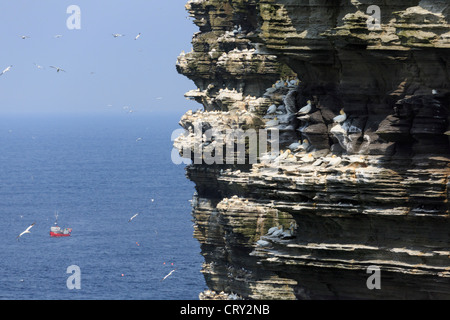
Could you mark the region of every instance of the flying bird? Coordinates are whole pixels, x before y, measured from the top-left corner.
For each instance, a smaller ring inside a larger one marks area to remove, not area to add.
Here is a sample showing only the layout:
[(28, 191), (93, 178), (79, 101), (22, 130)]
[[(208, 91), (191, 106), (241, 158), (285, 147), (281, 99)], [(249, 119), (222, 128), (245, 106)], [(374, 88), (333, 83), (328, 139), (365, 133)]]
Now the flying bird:
[(51, 66), (49, 67), (56, 69), (57, 72), (64, 71), (62, 72), (66, 72), (66, 71), (59, 67)]
[(24, 35), (20, 35), (21, 39), (26, 39), (31, 37)]
[(125, 36), (126, 35), (120, 34), (112, 34), (114, 38)]
[(141, 33), (140, 33), (133, 39), (136, 40), (141, 36)]
[(31, 233), (30, 230), (35, 224), (35, 221), (34, 223), (30, 225), (27, 229), (17, 236), (17, 240), (19, 240), (20, 237), (25, 234), (30, 233)]
[(3, 70), (0, 74), (0, 76), (9, 71), (12, 67), (12, 65), (9, 66)]
[(55, 35), (54, 38), (60, 38), (63, 36), (59, 34), (57, 35)]
[(137, 213), (131, 217), (128, 221), (129, 222), (130, 222), (134, 219), (140, 214), (138, 213)]
[(168, 278), (168, 277), (172, 275), (172, 273), (177, 269), (173, 269), (170, 273), (165, 276), (161, 281), (163, 281)]
[(45, 69), (45, 68), (35, 63), (33, 64), (39, 69)]

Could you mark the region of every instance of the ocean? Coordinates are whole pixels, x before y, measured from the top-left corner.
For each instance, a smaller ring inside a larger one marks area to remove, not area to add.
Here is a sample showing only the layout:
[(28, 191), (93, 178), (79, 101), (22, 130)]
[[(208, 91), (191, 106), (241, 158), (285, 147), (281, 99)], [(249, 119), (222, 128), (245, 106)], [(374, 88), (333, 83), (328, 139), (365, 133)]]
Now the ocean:
[[(193, 183), (186, 179), (183, 165), (176, 165), (171, 161), (172, 131), (178, 128), (179, 114), (128, 113), (71, 115), (67, 114), (9, 114), (0, 116), (0, 299), (17, 300), (30, 299), (51, 300), (198, 300), (198, 294), (206, 288), (203, 276), (200, 272), (203, 258), (200, 254), (200, 245), (193, 237), (193, 226), (190, 201), (195, 190)], [(58, 226), (72, 228), (72, 236), (63, 238), (50, 238), (49, 233), (58, 212)], [(32, 231), (17, 240), (17, 236), (35, 221)], [(79, 285), (79, 289), (68, 286), (68, 278)], [(77, 266), (80, 273), (72, 273), (69, 266)], [(127, 222), (135, 213), (140, 213), (134, 220)], [(173, 270), (171, 276), (161, 280)]]

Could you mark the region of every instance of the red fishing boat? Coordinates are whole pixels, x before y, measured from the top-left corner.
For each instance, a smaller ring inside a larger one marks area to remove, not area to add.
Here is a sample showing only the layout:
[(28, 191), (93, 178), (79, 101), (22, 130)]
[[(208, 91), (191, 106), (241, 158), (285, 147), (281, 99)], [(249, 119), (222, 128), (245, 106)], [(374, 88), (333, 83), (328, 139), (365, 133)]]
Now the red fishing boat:
[(56, 218), (55, 225), (51, 227), (50, 234), (51, 237), (67, 237), (71, 235), (72, 229), (73, 228), (65, 228), (63, 229), (58, 226), (57, 223), (58, 214), (55, 215)]

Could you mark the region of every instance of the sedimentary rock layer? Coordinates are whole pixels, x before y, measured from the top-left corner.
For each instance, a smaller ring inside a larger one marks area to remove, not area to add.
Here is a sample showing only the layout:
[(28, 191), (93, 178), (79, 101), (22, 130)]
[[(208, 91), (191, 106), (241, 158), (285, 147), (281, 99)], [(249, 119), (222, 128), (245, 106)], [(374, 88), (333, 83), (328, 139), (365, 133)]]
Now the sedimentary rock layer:
[[(186, 97), (200, 103), (203, 108), (196, 112), (188, 111), (179, 123), (187, 131), (174, 142), (182, 155), (196, 161), (187, 167), (187, 177), (196, 183), (197, 193), (193, 199), (194, 235), (200, 243), (205, 262), (202, 271), (210, 289), (224, 297), (251, 299), (325, 299), (348, 298), (427, 299), (450, 298), (450, 230), (448, 181), (450, 170), (449, 120), (450, 96), (450, 4), (446, 1), (406, 0), (387, 5), (385, 1), (219, 0), (188, 1), (186, 7), (200, 30), (193, 38), (193, 51), (179, 55), (176, 70), (194, 81), (197, 89), (186, 93)], [(250, 163), (250, 142), (245, 142), (246, 164), (228, 161), (209, 163), (206, 155), (236, 159), (240, 153), (227, 151), (220, 143), (234, 141), (232, 136), (226, 134), (219, 140), (217, 132), (276, 129), (281, 151), (273, 155), (270, 148), (258, 157), (258, 163)], [(377, 266), (381, 273), (381, 289), (369, 290), (367, 283), (369, 266)], [(207, 299), (213, 295), (209, 292), (200, 296)], [(196, 159), (194, 150), (202, 151)]]

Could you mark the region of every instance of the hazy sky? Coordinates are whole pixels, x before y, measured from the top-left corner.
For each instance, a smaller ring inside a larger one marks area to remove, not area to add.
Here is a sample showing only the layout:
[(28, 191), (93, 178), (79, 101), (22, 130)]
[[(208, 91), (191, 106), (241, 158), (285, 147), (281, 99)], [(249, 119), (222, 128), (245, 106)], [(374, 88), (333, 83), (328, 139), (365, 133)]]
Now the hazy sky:
[[(192, 34), (199, 30), (191, 21), (184, 7), (187, 0), (156, 1), (152, 0), (39, 0), (11, 0), (0, 2), (0, 72), (8, 66), (13, 65), (10, 71), (0, 76), (0, 112), (105, 112), (122, 112), (124, 106), (128, 106), (137, 113), (164, 109), (178, 112), (200, 106), (183, 98), (184, 93), (195, 88), (193, 82), (176, 72), (176, 59), (181, 51), (190, 51)], [(81, 11), (80, 22), (81, 29), (68, 30), (66, 22), (71, 15), (66, 12), (69, 5), (78, 5)], [(60, 67), (68, 72), (57, 72), (50, 65)], [(120, 33), (126, 36), (114, 38), (112, 33)], [(138, 40), (133, 40), (138, 33), (143, 33)], [(31, 38), (20, 39), (22, 34)], [(40, 70), (35, 63), (46, 68)]]

